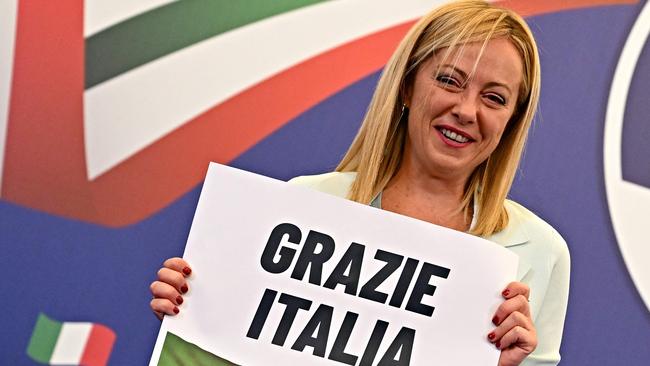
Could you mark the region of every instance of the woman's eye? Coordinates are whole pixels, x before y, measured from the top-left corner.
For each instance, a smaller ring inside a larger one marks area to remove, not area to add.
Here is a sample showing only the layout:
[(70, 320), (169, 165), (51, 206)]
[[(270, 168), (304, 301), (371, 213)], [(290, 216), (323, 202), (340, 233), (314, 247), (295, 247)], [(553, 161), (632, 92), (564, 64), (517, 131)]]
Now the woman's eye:
[(505, 98), (497, 94), (487, 94), (486, 97), (492, 102), (496, 103), (500, 105), (506, 105), (506, 101)]
[(445, 86), (460, 87), (460, 83), (454, 78), (450, 76), (446, 75), (438, 75), (436, 78), (437, 81)]

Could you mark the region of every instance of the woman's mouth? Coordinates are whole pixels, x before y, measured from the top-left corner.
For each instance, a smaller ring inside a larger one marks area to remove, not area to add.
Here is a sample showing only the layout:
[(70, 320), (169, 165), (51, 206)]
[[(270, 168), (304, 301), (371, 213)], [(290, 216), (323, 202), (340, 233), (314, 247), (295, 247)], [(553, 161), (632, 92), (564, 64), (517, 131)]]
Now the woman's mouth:
[(441, 137), (442, 140), (447, 144), (454, 147), (461, 147), (466, 146), (474, 140), (456, 131), (451, 131), (453, 130), (447, 128), (438, 126), (439, 127), (435, 127)]

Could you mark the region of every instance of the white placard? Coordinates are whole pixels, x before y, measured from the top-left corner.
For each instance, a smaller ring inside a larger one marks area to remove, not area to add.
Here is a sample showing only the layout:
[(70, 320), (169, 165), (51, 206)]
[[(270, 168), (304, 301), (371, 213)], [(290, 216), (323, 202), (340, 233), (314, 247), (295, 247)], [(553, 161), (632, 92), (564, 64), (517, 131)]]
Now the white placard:
[[(170, 340), (164, 352), (186, 356), (195, 346), (237, 365), (496, 365), (500, 353), (486, 338), (493, 327), (491, 319), (502, 300), (500, 292), (516, 275), (518, 257), (501, 246), (477, 237), (251, 173), (212, 163), (209, 168), (189, 236), (184, 256), (194, 269), (189, 281), (190, 290), (177, 316), (164, 318), (150, 364), (157, 366), (166, 337)], [(177, 351), (168, 332), (191, 344)]]

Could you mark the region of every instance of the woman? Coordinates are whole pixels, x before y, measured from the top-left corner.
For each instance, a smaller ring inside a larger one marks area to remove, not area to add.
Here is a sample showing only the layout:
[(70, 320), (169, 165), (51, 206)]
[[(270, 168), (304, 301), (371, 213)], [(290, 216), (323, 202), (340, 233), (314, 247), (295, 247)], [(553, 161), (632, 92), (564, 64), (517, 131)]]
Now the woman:
[[(291, 182), (450, 228), (484, 237), (508, 248), (520, 256), (519, 280), (510, 284), (502, 292), (504, 300), (494, 315), (495, 329), (485, 337), (502, 351), (498, 365), (556, 365), (560, 358), (559, 351), (568, 296), (569, 272), (569, 253), (565, 242), (555, 230), (528, 210), (506, 198), (512, 183), (537, 105), (540, 85), (540, 65), (535, 41), (523, 19), (511, 11), (480, 1), (463, 1), (445, 5), (424, 16), (406, 35), (384, 70), (358, 135), (335, 172), (316, 176), (294, 178)], [(177, 313), (188, 285), (185, 279), (191, 272), (189, 265), (179, 257), (166, 261), (151, 289), (154, 296), (150, 306), (158, 316)]]

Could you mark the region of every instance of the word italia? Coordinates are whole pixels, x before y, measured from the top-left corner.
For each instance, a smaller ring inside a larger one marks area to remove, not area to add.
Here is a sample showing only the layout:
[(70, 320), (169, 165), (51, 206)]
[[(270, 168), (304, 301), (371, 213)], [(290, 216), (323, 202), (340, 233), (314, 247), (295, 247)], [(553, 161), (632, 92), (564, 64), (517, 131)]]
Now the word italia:
[[(283, 346), (292, 327), (297, 314), (301, 310), (308, 311), (312, 305), (312, 301), (284, 293), (277, 297), (277, 291), (266, 289), (263, 295), (247, 334), (249, 338), (258, 339), (263, 329), (269, 314), (277, 298), (277, 302), (285, 305), (284, 312), (273, 337), (272, 343), (279, 346)], [(294, 342), (291, 349), (301, 352), (307, 347), (313, 347), (313, 355), (324, 358), (328, 347), (329, 338), (334, 308), (328, 305), (320, 304)], [(376, 365), (381, 366), (408, 366), (410, 362), (416, 330), (406, 327), (402, 327)], [(356, 365), (360, 357), (345, 351), (359, 314), (347, 311), (327, 358), (336, 361), (349, 365)], [(389, 323), (381, 320), (377, 320), (358, 364), (360, 366), (373, 366)]]

